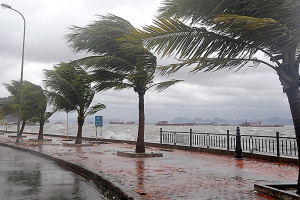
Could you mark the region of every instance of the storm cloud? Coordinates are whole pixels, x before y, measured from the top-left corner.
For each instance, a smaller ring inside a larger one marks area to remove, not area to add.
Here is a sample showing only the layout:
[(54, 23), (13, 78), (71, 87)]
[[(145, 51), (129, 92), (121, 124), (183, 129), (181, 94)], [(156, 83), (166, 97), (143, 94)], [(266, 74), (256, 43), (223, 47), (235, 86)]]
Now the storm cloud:
[[(146, 120), (150, 121), (167, 120), (180, 116), (193, 118), (197, 117), (208, 118), (218, 117), (231, 119), (248, 118), (265, 118), (272, 117), (291, 118), (286, 96), (283, 92), (277, 74), (272, 69), (262, 65), (254, 69), (242, 70), (238, 72), (228, 71), (223, 71), (212, 73), (190, 75), (187, 67), (171, 77), (161, 77), (158, 73), (155, 81), (161, 81), (170, 78), (186, 80), (158, 94), (155, 90), (149, 90), (145, 95), (146, 111)], [(24, 79), (37, 84), (42, 84), (43, 76), (43, 69), (51, 69), (55, 64), (83, 57), (84, 53), (76, 54), (66, 45), (65, 35), (69, 33), (71, 25), (84, 26), (97, 19), (97, 15), (103, 15), (110, 13), (122, 17), (130, 22), (137, 28), (150, 24), (157, 14), (156, 12), (161, 2), (160, 0), (115, 0), (111, 1), (99, 0), (66, 0), (62, 1), (54, 0), (49, 1), (43, 0), (7, 0), (1, 3), (8, 4), (23, 14), (26, 20), (26, 32), (24, 72)], [(11, 10), (0, 8), (0, 71), (0, 97), (7, 97), (9, 94), (1, 83), (10, 83), (10, 81), (19, 79), (20, 73), (23, 27), (23, 22), (19, 14)], [(133, 90), (109, 91), (97, 94), (94, 101), (106, 104), (107, 109), (98, 113), (107, 118), (130, 120), (137, 120), (138, 114), (138, 100), (137, 95)], [(158, 65), (165, 65), (177, 61), (171, 58), (162, 58), (158, 55)], [(53, 119), (63, 116), (58, 113)]]

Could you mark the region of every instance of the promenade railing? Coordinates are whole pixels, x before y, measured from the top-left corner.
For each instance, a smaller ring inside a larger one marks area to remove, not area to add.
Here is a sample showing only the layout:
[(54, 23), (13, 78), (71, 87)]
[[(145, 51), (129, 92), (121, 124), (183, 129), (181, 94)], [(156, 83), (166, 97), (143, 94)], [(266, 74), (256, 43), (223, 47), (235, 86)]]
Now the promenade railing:
[[(186, 146), (208, 148), (213, 148), (226, 150), (231, 151), (235, 151), (237, 148), (238, 137), (239, 137), (237, 133), (241, 130), (237, 127), (236, 133), (231, 133), (227, 130), (226, 134), (212, 133), (202, 132), (195, 132), (191, 129), (185, 132), (183, 131), (174, 131), (164, 130), (160, 127), (160, 143)], [(251, 153), (260, 154), (266, 154), (279, 156), (298, 157), (298, 151), (295, 137), (286, 137), (280, 136), (280, 132), (275, 132), (274, 136), (254, 135), (240, 134), (240, 146), (242, 151)]]

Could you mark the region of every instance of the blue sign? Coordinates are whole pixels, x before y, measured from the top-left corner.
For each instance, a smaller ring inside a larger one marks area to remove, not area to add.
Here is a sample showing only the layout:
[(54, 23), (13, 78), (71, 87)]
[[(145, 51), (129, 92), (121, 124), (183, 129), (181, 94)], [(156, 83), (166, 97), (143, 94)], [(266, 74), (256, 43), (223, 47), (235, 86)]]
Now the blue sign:
[(103, 116), (95, 116), (95, 126), (98, 127), (102, 127), (103, 125)]

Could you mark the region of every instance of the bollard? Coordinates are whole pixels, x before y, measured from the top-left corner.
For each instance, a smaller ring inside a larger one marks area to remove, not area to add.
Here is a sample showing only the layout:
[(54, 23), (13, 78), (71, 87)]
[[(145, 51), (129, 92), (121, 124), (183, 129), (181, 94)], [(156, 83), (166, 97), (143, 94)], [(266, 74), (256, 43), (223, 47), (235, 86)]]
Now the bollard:
[(192, 129), (190, 129), (190, 147), (192, 147), (192, 140), (193, 142), (192, 133)]
[(241, 140), (240, 129), (241, 128), (237, 127), (236, 132), (236, 145), (235, 154), (234, 158), (239, 158), (237, 159), (242, 158), (243, 158), (241, 144)]
[(277, 130), (276, 134), (276, 138), (277, 148), (277, 155), (279, 158), (280, 154), (280, 150), (279, 137), (279, 133)]
[(227, 150), (229, 151), (230, 150), (229, 143), (230, 138), (229, 137), (229, 130), (227, 130)]
[(175, 131), (173, 136), (174, 138), (174, 144), (176, 147), (176, 140), (177, 142), (176, 136), (177, 138), (176, 133)]
[(160, 144), (162, 144), (162, 128), (160, 128)]

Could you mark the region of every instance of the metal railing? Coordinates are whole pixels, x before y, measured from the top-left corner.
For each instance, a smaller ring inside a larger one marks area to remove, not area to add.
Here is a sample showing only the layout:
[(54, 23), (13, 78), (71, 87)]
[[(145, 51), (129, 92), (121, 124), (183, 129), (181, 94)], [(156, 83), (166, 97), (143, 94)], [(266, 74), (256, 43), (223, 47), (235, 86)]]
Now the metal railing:
[[(237, 150), (238, 134), (230, 134), (228, 129), (226, 134), (208, 133), (193, 132), (191, 128), (189, 132), (180, 131), (165, 131), (160, 128), (160, 143), (178, 145), (196, 147), (221, 149), (230, 151)], [(279, 156), (287, 156), (298, 157), (298, 150), (296, 141), (296, 137), (281, 137), (278, 132), (273, 136), (251, 135), (240, 135), (240, 147), (243, 152), (246, 152), (260, 154), (267, 154)], [(239, 132), (239, 127), (237, 127), (237, 132)]]

